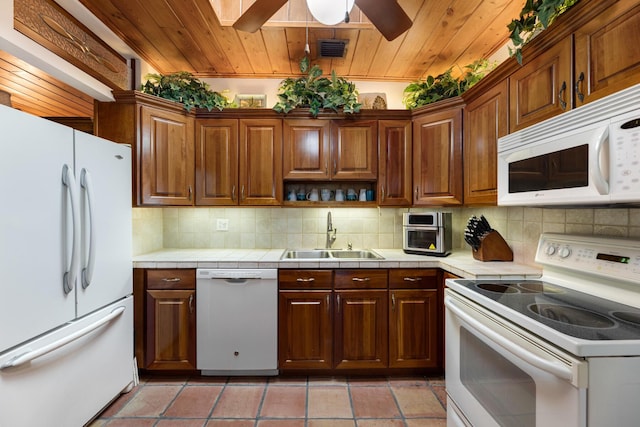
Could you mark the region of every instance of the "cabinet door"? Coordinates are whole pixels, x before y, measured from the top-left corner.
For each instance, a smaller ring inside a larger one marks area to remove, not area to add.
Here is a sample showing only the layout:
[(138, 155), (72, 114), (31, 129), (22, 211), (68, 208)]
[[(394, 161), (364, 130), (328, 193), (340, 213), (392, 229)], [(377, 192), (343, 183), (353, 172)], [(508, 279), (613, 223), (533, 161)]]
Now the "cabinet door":
[(196, 205), (236, 205), (238, 201), (238, 120), (234, 119), (204, 119), (196, 121)]
[(378, 165), (377, 142), (377, 121), (360, 121), (332, 120), (331, 125), (331, 144), (332, 168), (331, 175), (332, 179), (347, 180), (375, 180), (377, 176)]
[(330, 121), (314, 119), (285, 119), (283, 124), (284, 128), (283, 135), (283, 179), (329, 179), (330, 155)]
[(379, 206), (411, 206), (411, 151), (412, 147), (411, 140), (411, 120), (378, 120), (378, 136), (379, 140), (378, 155), (379, 170), (378, 175), (378, 193), (377, 198)]
[(528, 62), (509, 77), (509, 131), (514, 132), (573, 108), (572, 91), (572, 37), (567, 37)]
[(278, 341), (279, 369), (332, 369), (332, 341), (331, 290), (308, 290), (306, 291), (279, 291), (279, 300)]
[(240, 119), (240, 149), (239, 172), (240, 197), (239, 204), (244, 205), (280, 205), (283, 199), (282, 176), (282, 121), (278, 119)]
[(420, 290), (416, 289), (406, 290), (395, 289), (390, 291), (389, 340), (389, 368), (429, 368), (438, 366), (438, 323), (437, 290)]
[(336, 369), (365, 368), (386, 368), (388, 361), (388, 319), (387, 306), (388, 290), (344, 290), (335, 292), (335, 311), (334, 356)]
[(179, 114), (145, 106), (140, 106), (141, 130), (141, 170), (140, 177), (142, 192), (141, 196), (143, 205), (193, 205), (194, 175), (194, 123), (192, 118)]
[(462, 107), (449, 110), (427, 114), (414, 120), (413, 127), (413, 165), (414, 205), (458, 205), (462, 203), (463, 192), (462, 161)]
[(147, 290), (146, 297), (146, 325), (147, 331), (145, 368), (152, 370), (196, 370), (196, 344), (195, 329), (196, 325), (195, 302), (195, 290)]
[(463, 149), (464, 157), (464, 201), (465, 205), (478, 204), (490, 204), (495, 205), (497, 201), (497, 139), (507, 134), (508, 128), (508, 86), (506, 80), (485, 92), (477, 98), (469, 102), (465, 108)]
[(575, 86), (576, 106), (582, 105), (640, 82), (640, 6), (636, 0), (619, 0), (606, 9), (589, 22), (574, 33), (575, 47)]

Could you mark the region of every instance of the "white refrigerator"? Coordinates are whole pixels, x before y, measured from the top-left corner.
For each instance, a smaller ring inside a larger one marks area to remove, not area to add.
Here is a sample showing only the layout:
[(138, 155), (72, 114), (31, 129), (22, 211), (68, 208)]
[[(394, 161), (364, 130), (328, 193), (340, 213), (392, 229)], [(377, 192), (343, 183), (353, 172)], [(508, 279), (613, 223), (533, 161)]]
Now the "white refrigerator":
[(131, 243), (131, 147), (113, 143), (53, 122), (0, 105), (0, 427), (29, 427), (43, 425), (74, 427), (84, 425), (122, 392), (133, 386), (136, 378), (134, 367)]

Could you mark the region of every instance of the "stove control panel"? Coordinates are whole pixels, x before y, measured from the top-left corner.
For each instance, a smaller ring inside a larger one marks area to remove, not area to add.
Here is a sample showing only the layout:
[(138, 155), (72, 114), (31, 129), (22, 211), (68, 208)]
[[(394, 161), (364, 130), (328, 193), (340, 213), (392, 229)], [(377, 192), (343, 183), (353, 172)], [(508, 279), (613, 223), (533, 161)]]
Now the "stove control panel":
[(627, 239), (593, 236), (578, 236), (555, 234), (543, 234), (540, 238), (535, 261), (544, 265), (559, 267), (569, 272), (573, 271), (617, 278), (621, 280), (640, 284), (640, 241)]

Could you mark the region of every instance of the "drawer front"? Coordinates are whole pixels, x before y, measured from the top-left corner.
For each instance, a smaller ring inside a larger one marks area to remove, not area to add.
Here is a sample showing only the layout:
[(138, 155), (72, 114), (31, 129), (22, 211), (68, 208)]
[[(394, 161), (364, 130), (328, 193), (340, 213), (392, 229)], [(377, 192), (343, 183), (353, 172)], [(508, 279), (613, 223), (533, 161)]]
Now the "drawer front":
[(333, 274), (332, 270), (297, 269), (293, 270), (279, 270), (279, 289), (332, 289), (332, 280)]
[(389, 271), (389, 285), (390, 289), (438, 289), (438, 269), (393, 269)]
[(352, 270), (346, 269), (344, 270), (336, 270), (334, 281), (336, 289), (387, 289), (387, 269), (354, 269)]
[(195, 279), (195, 269), (150, 269), (146, 271), (146, 279), (147, 289), (195, 289), (196, 280)]

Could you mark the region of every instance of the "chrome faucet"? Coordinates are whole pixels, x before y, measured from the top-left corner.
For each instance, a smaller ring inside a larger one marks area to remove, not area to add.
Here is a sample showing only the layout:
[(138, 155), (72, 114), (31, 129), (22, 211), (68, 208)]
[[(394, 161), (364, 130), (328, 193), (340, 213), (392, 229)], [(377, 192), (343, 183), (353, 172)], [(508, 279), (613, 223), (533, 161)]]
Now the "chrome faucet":
[[(327, 219), (326, 241), (326, 247), (327, 249), (331, 248), (337, 237), (336, 235), (337, 229), (338, 228), (334, 228), (333, 229), (331, 212), (328, 212)], [(333, 234), (330, 233), (333, 232)]]

